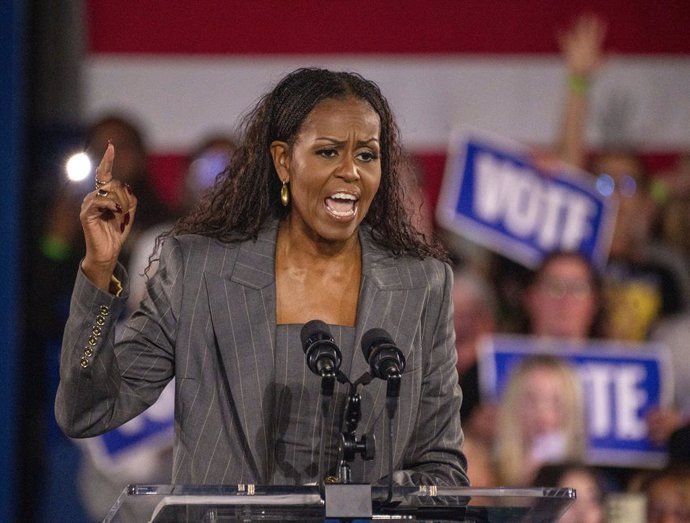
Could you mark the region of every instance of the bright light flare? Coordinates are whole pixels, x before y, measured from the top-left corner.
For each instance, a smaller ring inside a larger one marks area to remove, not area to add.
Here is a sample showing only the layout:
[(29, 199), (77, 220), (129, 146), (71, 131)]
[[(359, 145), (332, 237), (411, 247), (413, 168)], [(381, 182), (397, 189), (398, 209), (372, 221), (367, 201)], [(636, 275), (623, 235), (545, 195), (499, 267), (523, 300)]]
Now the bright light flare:
[(92, 165), (90, 160), (86, 153), (82, 152), (72, 155), (67, 161), (65, 167), (68, 179), (73, 182), (80, 182), (87, 178), (90, 174), (92, 169)]

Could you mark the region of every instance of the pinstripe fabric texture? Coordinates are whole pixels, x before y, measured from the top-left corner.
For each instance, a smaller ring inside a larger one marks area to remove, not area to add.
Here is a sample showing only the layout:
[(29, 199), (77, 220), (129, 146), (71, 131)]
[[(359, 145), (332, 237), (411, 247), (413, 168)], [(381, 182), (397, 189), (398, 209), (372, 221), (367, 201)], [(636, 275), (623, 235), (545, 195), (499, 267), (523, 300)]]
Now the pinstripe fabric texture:
[[(305, 362), (305, 356), (300, 337), (302, 324), (277, 325), (276, 347), (273, 436), (275, 444), (275, 458), (271, 480), (272, 484), (301, 484), (319, 481), (319, 477), (337, 473), (338, 455), (338, 445), (343, 428), (342, 421), (349, 387), (344, 384), (337, 383), (332, 397), (324, 400), (320, 393), (320, 378), (309, 370)], [(342, 372), (353, 380), (359, 377), (350, 375), (350, 364), (353, 359), (355, 327), (330, 325), (331, 333), (343, 356)], [(327, 408), (322, 410), (322, 400)]]
[[(71, 437), (93, 437), (120, 425), (152, 405), (170, 378), (176, 377), (174, 465), (172, 483), (200, 484), (271, 483), (275, 455), (274, 426), (277, 421), (271, 396), (275, 380), (276, 327), (274, 257), (278, 222), (272, 222), (255, 240), (231, 245), (194, 234), (167, 239), (163, 247), (159, 269), (148, 285), (147, 296), (116, 342), (113, 335), (116, 319), (125, 307), (126, 295), (118, 298), (94, 288), (80, 271), (76, 281), (62, 346), (60, 378), (55, 410), (59, 426)], [(354, 342), (357, 348), (365, 331), (376, 327), (387, 329), (406, 357), (399, 407), (394, 424), (394, 479), (400, 484), (467, 484), (459, 412), (461, 393), (457, 384), (451, 294), (452, 276), (450, 267), (436, 260), (395, 257), (375, 244), (365, 229), (361, 229), (362, 277)], [(377, 460), (370, 462), (355, 461), (351, 470), (354, 481), (375, 482), (388, 474), (385, 406), (386, 386), (380, 379), (360, 389), (364, 408), (357, 434), (373, 433), (377, 440)], [(90, 366), (80, 367), (80, 357), (101, 306), (109, 309)], [(352, 380), (369, 370), (361, 351), (355, 350), (348, 363)], [(119, 266), (115, 274), (127, 287), (127, 276)], [(320, 385), (317, 378), (311, 384), (315, 396)]]

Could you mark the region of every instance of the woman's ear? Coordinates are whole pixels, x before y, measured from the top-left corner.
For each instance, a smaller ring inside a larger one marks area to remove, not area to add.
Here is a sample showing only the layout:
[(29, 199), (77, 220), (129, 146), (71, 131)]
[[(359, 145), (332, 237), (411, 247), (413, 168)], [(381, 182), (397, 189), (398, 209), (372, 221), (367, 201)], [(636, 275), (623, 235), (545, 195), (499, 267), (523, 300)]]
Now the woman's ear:
[(289, 147), (287, 143), (282, 141), (272, 141), (270, 148), (274, 167), (282, 183), (287, 183), (290, 179), (290, 175), (288, 166), (289, 164)]

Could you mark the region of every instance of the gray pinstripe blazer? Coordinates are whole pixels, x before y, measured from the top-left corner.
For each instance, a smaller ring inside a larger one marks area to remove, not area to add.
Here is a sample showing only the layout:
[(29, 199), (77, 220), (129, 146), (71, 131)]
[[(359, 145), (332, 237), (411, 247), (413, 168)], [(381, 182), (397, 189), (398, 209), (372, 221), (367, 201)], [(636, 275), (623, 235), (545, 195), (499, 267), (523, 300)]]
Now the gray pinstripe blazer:
[[(276, 317), (274, 261), (277, 222), (272, 222), (255, 241), (228, 244), (194, 234), (167, 239), (164, 245), (159, 269), (149, 283), (148, 294), (116, 342), (113, 333), (116, 320), (125, 307), (125, 295), (119, 298), (95, 288), (79, 270), (63, 339), (60, 374), (55, 410), (59, 426), (70, 437), (92, 437), (121, 425), (150, 406), (171, 378), (176, 378), (174, 469), (172, 483), (202, 484), (267, 483), (271, 475), (274, 453), (272, 409), (265, 399), (271, 387)], [(466, 461), (461, 449), (463, 439), (459, 416), (461, 393), (457, 384), (451, 295), (452, 275), (449, 267), (437, 260), (394, 257), (376, 245), (365, 230), (360, 230), (363, 270), (356, 329), (356, 346), (369, 328), (386, 328), (407, 358), (394, 430), (395, 481), (399, 483), (467, 484)], [(363, 416), (357, 432), (376, 434), (377, 460), (353, 463), (352, 480), (374, 482), (386, 475), (385, 382), (377, 380), (361, 389)], [(350, 379), (356, 379), (369, 368), (360, 350), (355, 350)], [(126, 284), (127, 274), (118, 266), (117, 275)], [(314, 376), (315, 390), (320, 386), (318, 377)]]

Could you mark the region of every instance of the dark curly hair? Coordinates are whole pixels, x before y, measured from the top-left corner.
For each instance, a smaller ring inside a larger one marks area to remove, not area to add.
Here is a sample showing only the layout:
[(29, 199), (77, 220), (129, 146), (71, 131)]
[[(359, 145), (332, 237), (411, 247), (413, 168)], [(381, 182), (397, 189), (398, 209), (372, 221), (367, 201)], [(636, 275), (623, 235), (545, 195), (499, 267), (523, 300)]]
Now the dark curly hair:
[(437, 238), (429, 238), (412, 224), (404, 203), (404, 184), (401, 178), (409, 167), (401, 148), (399, 131), (388, 103), (376, 84), (355, 73), (333, 71), (317, 68), (301, 68), (287, 75), (243, 117), (240, 127), (240, 141), (229, 166), (218, 176), (212, 189), (189, 213), (178, 221), (171, 234), (193, 233), (212, 237), (225, 242), (235, 242), (255, 238), (262, 227), (270, 217), (281, 219), (289, 214), (290, 208), (282, 206), (279, 200), (281, 183), (275, 170), (269, 146), (275, 140), (294, 145), (304, 121), (317, 104), (324, 100), (353, 97), (367, 102), (380, 117), (381, 181), (379, 189), (363, 222), (371, 228), (373, 240), (396, 255), (405, 254), (422, 258), (428, 256), (447, 260), (447, 253)]

